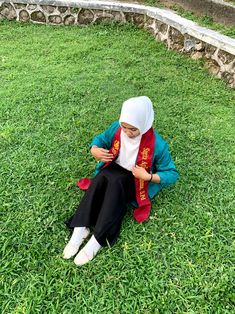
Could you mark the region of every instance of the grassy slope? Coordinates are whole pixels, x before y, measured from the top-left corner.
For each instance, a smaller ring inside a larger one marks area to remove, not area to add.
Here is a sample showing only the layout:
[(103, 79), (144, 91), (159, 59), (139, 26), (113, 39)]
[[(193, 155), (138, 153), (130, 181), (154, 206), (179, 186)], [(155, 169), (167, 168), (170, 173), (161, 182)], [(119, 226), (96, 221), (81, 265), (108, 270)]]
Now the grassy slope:
[[(146, 33), (129, 26), (97, 26), (86, 28), (36, 26), (1, 22), (0, 27), (0, 151), (1, 165), (0, 187), (2, 255), (0, 301), (2, 313), (137, 313), (230, 313), (233, 308), (232, 283), (232, 250), (233, 202), (232, 176), (234, 137), (233, 127), (234, 103), (234, 92), (221, 81), (210, 76), (203, 68), (201, 62), (196, 62), (167, 49)], [(163, 192), (154, 200), (150, 222), (139, 225), (135, 223), (130, 212), (125, 219), (120, 239), (112, 249), (104, 249), (92, 263), (81, 268), (76, 268), (72, 261), (64, 261), (61, 257), (62, 250), (69, 236), (63, 222), (72, 213), (82, 194), (75, 186), (76, 179), (91, 174), (96, 163), (87, 152), (87, 146), (93, 136), (105, 128), (118, 117), (122, 101), (132, 96), (145, 94), (154, 101), (156, 115), (155, 126), (170, 145), (173, 157), (181, 174), (181, 180), (173, 187)]]
[[(180, 5), (174, 4), (176, 5), (168, 5), (168, 7), (172, 10), (173, 10), (179, 15), (185, 18), (193, 21), (197, 23), (201, 26), (220, 32), (220, 33), (230, 37), (235, 38), (235, 27), (230, 26), (226, 26), (220, 23), (216, 23), (213, 19), (213, 17), (207, 16), (200, 16), (190, 11), (183, 9)], [(164, 8), (163, 4), (158, 0), (139, 0), (138, 2), (148, 5), (153, 6)], [(133, 2), (131, 0), (128, 2)], [(125, 0), (122, 1), (126, 2)]]

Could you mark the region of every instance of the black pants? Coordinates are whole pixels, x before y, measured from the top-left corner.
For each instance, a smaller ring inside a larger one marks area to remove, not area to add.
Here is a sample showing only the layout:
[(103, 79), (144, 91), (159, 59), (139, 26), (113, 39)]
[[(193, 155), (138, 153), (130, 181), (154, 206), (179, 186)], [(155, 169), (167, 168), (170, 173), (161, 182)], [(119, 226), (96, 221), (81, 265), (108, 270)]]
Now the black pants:
[(101, 246), (107, 245), (107, 240), (110, 245), (113, 245), (117, 239), (120, 231), (122, 221), (126, 212), (127, 204), (134, 200), (135, 200), (135, 189), (134, 178), (131, 171), (125, 169), (113, 162), (108, 166), (100, 171), (100, 173), (93, 179), (89, 188), (86, 192), (75, 212), (74, 216), (70, 218), (66, 224), (71, 228), (78, 227), (83, 227), (94, 228), (94, 236)]

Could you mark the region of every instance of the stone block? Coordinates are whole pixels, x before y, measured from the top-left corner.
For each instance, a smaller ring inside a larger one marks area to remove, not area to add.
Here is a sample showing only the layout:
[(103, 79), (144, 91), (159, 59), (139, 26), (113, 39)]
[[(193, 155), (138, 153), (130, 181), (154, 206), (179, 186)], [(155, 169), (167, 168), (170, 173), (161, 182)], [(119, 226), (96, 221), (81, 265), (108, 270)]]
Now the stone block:
[(94, 20), (94, 14), (91, 10), (83, 9), (79, 12), (78, 17), (78, 23), (82, 25), (84, 25), (92, 23)]
[(79, 8), (70, 8), (70, 12), (73, 14), (76, 14), (80, 12), (82, 10)]
[(147, 30), (147, 28), (152, 26), (153, 22), (155, 19), (154, 19), (150, 17), (146, 16), (144, 26)]
[(207, 59), (206, 67), (209, 71), (212, 74), (216, 76), (217, 76), (220, 70), (220, 68), (218, 64), (218, 63), (213, 60), (209, 59), (208, 61)]
[(14, 4), (15, 9), (22, 9), (26, 8), (27, 4), (15, 3)]
[(191, 37), (186, 37), (184, 40), (184, 51), (186, 52), (190, 52), (194, 50), (195, 48), (196, 42), (195, 38)]
[(58, 6), (58, 11), (61, 13), (65, 13), (68, 9), (68, 7), (62, 6)]
[(220, 50), (218, 53), (218, 57), (224, 64), (228, 64), (234, 61), (235, 60), (235, 56), (224, 51)]
[(160, 21), (156, 20), (155, 23), (155, 31), (156, 33), (160, 32), (161, 26), (164, 25), (166, 24), (164, 24)]
[(5, 3), (4, 2), (0, 8), (0, 14), (2, 17), (2, 19), (6, 18), (6, 19), (10, 20), (14, 20), (18, 17), (17, 16), (16, 12), (14, 8), (11, 4)]
[(158, 29), (156, 25), (156, 20), (152, 18), (147, 17), (144, 24), (144, 28), (150, 33), (154, 36), (155, 36), (158, 31)]
[(221, 78), (228, 82), (231, 86), (232, 83), (234, 83), (234, 78), (235, 80), (234, 74), (233, 74), (229, 72), (222, 72), (220, 76), (221, 76)]
[(145, 15), (143, 14), (135, 14), (133, 17), (133, 23), (141, 27), (144, 26), (145, 20)]
[(126, 20), (124, 14), (122, 12), (114, 11), (110, 11), (110, 13), (113, 17), (113, 20), (117, 22), (125, 22)]
[(41, 7), (45, 12), (50, 14), (54, 13), (54, 12), (56, 8), (55, 6), (47, 5), (41, 5)]
[[(93, 11), (95, 21), (96, 19), (104, 17), (106, 12), (102, 10), (96, 10), (98, 9), (94, 10)], [(108, 15), (107, 13), (106, 15)]]
[(203, 58), (203, 52), (195, 51), (197, 52), (194, 52), (191, 56), (192, 59), (197, 60)]
[(31, 16), (31, 20), (36, 22), (45, 23), (46, 23), (46, 18), (43, 12), (41, 11), (36, 11), (32, 13)]
[(184, 36), (181, 32), (174, 28), (171, 28), (170, 35), (171, 42), (172, 48), (176, 49), (177, 50), (182, 50), (184, 46)]
[(94, 12), (94, 21), (95, 23), (104, 22), (110, 22), (114, 20), (114, 16), (110, 13), (106, 11), (96, 10)]
[(168, 29), (168, 25), (166, 24), (161, 23), (160, 28), (159, 26), (159, 31), (160, 33), (165, 35), (166, 34)]
[(153, 24), (147, 25), (144, 26), (144, 27), (148, 32), (154, 36), (155, 36), (156, 32), (155, 31), (154, 22)]
[(38, 9), (37, 8), (37, 5), (33, 4), (28, 4), (27, 9), (31, 11), (34, 10)]
[(58, 15), (51, 15), (48, 17), (49, 23), (56, 24), (61, 24), (62, 22), (62, 17)]
[(217, 48), (211, 45), (207, 44), (205, 44), (205, 54), (206, 52), (205, 56), (207, 59), (211, 59), (212, 55), (214, 55), (215, 52)]
[(64, 19), (64, 24), (67, 25), (71, 25), (75, 24), (75, 17), (72, 15), (67, 15)]
[(197, 42), (195, 45), (195, 50), (200, 52), (205, 50), (205, 44), (202, 42)]
[(144, 14), (132, 13), (128, 13), (130, 12), (126, 13), (125, 12), (125, 17), (127, 22), (130, 22), (141, 27), (142, 26), (144, 26), (145, 22), (145, 16)]
[(25, 10), (21, 10), (19, 13), (19, 20), (25, 22), (29, 21), (30, 19), (29, 13)]

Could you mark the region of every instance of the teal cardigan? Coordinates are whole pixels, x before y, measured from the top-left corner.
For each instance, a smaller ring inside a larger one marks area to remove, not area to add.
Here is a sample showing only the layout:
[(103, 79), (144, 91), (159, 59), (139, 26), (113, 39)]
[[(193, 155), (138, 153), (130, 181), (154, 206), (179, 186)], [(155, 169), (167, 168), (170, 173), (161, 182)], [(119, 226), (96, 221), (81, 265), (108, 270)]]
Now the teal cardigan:
[[(162, 189), (176, 182), (179, 176), (179, 174), (173, 162), (170, 154), (168, 149), (168, 145), (158, 133), (154, 130), (155, 136), (155, 142), (154, 153), (151, 172), (160, 176), (160, 183), (156, 183), (150, 182), (148, 186), (148, 194), (151, 199)], [(109, 128), (99, 135), (95, 137), (90, 145), (91, 148), (94, 144), (95, 145), (101, 148), (110, 149), (112, 144), (112, 140), (117, 130), (120, 126), (119, 121), (115, 121)], [(95, 175), (97, 175), (103, 166), (105, 162), (99, 162), (97, 166), (95, 171)]]

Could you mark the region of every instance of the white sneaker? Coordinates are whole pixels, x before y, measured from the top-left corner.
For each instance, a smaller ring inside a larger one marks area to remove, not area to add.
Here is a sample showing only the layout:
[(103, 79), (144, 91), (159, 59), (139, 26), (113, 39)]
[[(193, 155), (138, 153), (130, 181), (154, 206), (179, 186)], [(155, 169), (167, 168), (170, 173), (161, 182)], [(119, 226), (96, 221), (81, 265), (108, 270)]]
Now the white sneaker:
[(101, 246), (93, 235), (91, 238), (84, 247), (77, 255), (74, 260), (74, 263), (79, 266), (81, 266), (87, 263), (92, 260), (101, 248)]
[(76, 256), (74, 260), (74, 262), (77, 266), (81, 266), (87, 263), (91, 260), (92, 260), (94, 256), (93, 257), (89, 257), (86, 253), (84, 249), (82, 249)]
[(80, 245), (80, 244), (77, 245), (69, 242), (68, 243), (65, 247), (63, 253), (63, 258), (65, 259), (69, 259), (75, 255), (76, 255), (77, 251), (78, 252)]
[(84, 240), (85, 239), (86, 239), (90, 232), (90, 231), (88, 228), (84, 227), (77, 227), (75, 228), (71, 238), (65, 247), (63, 253), (63, 257), (64, 259), (68, 259), (72, 257), (77, 254), (78, 251), (80, 246)]

